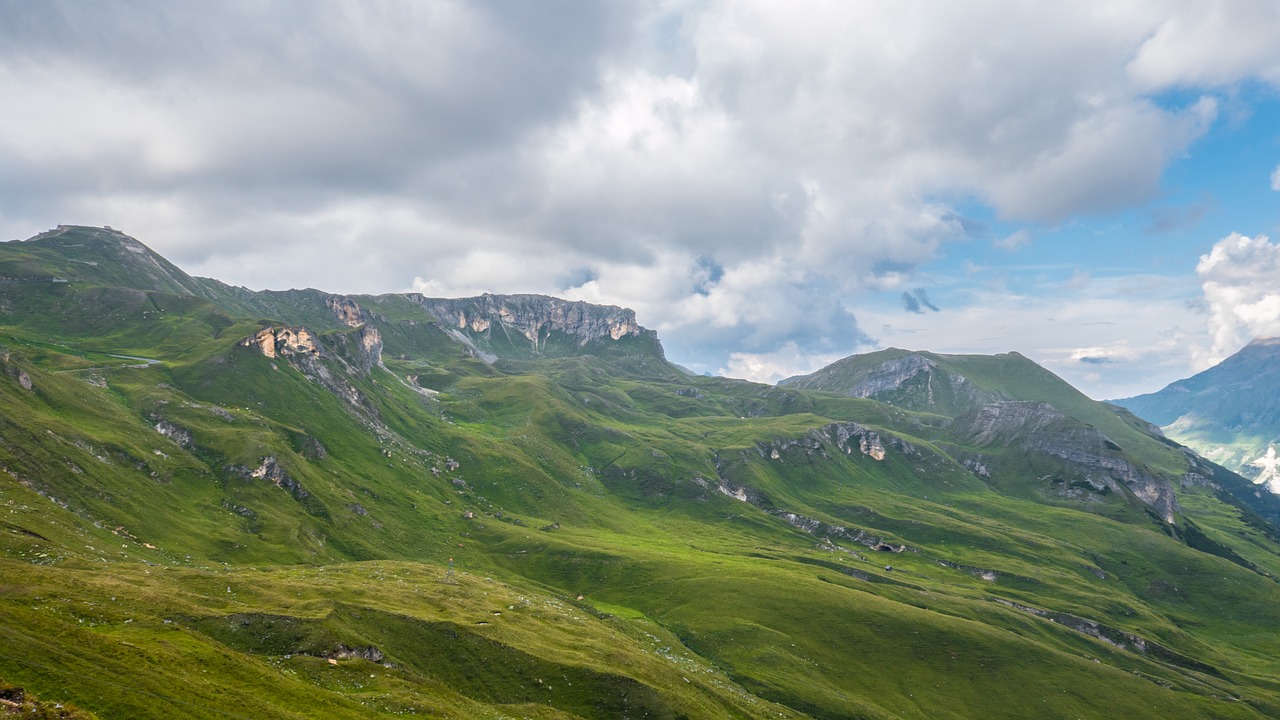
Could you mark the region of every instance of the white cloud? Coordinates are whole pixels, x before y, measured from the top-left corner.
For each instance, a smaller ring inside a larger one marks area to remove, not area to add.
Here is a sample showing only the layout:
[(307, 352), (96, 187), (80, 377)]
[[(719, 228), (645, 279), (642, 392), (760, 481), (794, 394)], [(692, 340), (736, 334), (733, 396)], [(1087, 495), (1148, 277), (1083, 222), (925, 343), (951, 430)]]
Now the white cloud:
[(1271, 243), (1265, 235), (1251, 237), (1233, 233), (1215, 244), (1209, 253), (1202, 256), (1196, 268), (1209, 312), (1208, 325), (1211, 345), (1197, 353), (1197, 363), (1200, 368), (1211, 366), (1238, 350), (1255, 337), (1280, 335), (1280, 287), (1276, 284), (1280, 275), (1280, 245)]
[[(804, 10), (764, 0), (584, 3), (563, 14), (532, 5), (447, 2), (415, 5), (216, 3), (194, 10), (157, 1), (126, 4), (17, 3), (0, 9), (0, 234), (21, 238), (58, 223), (81, 222), (118, 226), (200, 273), (255, 287), (311, 286), (363, 293), (417, 287), (435, 294), (534, 291), (632, 306), (687, 363), (768, 375), (791, 363), (788, 352), (816, 358), (849, 351), (866, 340), (848, 307), (867, 292), (917, 287), (916, 270), (966, 234), (955, 207), (961, 197), (987, 203), (998, 216), (1035, 224), (1123, 209), (1154, 195), (1165, 167), (1216, 122), (1219, 106), (1210, 93), (1248, 79), (1276, 82), (1275, 3), (1083, 3), (817, 2)], [(1186, 107), (1158, 105), (1151, 97), (1171, 88), (1185, 89)], [(1006, 250), (1027, 245), (1030, 230), (994, 241)], [(291, 27), (287, 43), (274, 30)]]
[(1031, 244), (1032, 240), (1032, 235), (1027, 229), (1020, 229), (1003, 238), (998, 239), (993, 241), (993, 246), (1008, 251), (1013, 251)]
[(1272, 190), (1276, 191), (1280, 191), (1280, 165), (1277, 165), (1270, 178), (1270, 185)]
[(1189, 374), (1187, 344), (1203, 339), (1202, 319), (1187, 307), (1187, 288), (1180, 278), (1135, 275), (1098, 278), (1077, 273), (1064, 278), (1063, 282), (1041, 284), (1034, 294), (1006, 288), (999, 280), (1000, 268), (987, 268), (964, 280), (963, 289), (954, 289), (942, 300), (947, 312), (912, 316), (885, 310), (859, 312), (860, 322), (885, 346), (966, 354), (990, 354), (1016, 351), (1038, 362), (1094, 398), (1118, 398), (1149, 392)]
[(772, 383), (793, 376), (811, 373), (841, 358), (840, 354), (817, 355), (804, 351), (792, 342), (787, 342), (776, 350), (766, 353), (753, 353), (735, 352), (731, 353), (726, 364), (716, 370), (716, 374), (759, 382)]
[(1138, 86), (1155, 91), (1171, 87), (1194, 87), (1230, 85), (1250, 76), (1255, 76), (1274, 84), (1280, 84), (1280, 50), (1275, 42), (1274, 28), (1280, 25), (1280, 5), (1270, 0), (1208, 0), (1200, 2), (1180, 3), (1175, 12), (1161, 21), (1153, 34), (1143, 42), (1127, 69)]

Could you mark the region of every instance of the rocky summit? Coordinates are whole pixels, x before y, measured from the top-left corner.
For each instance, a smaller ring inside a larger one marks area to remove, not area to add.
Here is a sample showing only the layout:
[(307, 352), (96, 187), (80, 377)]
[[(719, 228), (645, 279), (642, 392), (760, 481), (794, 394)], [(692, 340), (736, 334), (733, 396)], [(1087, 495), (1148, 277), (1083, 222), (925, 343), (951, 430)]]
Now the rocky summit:
[[(1280, 499), (1139, 417), (1170, 427), (1196, 412), (1186, 403), (1163, 414), (1095, 402), (1021, 355), (951, 355), (893, 349), (855, 356), (775, 386), (684, 373), (629, 310), (526, 294), (438, 300), (415, 294), (339, 295), (313, 289), (258, 292), (187, 274), (136, 240), (111, 229), (64, 226), (26, 241), (0, 244), (0, 652), (0, 705), (79, 718), (371, 717), (514, 718), (1268, 718), (1280, 716)], [(1223, 374), (1184, 381), (1179, 398), (1250, 393)], [(1258, 342), (1238, 364), (1261, 396), (1270, 345)], [(1266, 413), (1237, 406), (1242, 428)]]

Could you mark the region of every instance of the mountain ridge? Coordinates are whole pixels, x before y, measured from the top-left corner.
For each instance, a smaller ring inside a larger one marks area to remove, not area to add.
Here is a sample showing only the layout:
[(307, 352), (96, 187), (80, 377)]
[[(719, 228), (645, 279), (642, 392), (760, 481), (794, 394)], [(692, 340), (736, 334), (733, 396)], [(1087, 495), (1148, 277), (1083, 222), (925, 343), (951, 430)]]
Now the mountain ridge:
[(1217, 365), (1185, 379), (1175, 381), (1157, 392), (1111, 401), (1160, 426), (1169, 437), (1193, 447), (1204, 456), (1263, 484), (1274, 478), (1274, 468), (1268, 469), (1264, 462), (1268, 450), (1280, 442), (1280, 406), (1275, 402), (1280, 395), (1280, 338), (1255, 338), (1243, 348)]
[[(0, 283), (0, 586), (0, 642), (39, 654), (39, 666), (0, 652), (0, 679), (108, 717), (352, 717), (735, 718), (1133, 716), (1266, 718), (1280, 713), (1280, 694), (1267, 679), (1279, 672), (1280, 530), (1267, 518), (1269, 498), (1240, 503), (1236, 476), (1161, 438), (1133, 415), (1092, 402), (1025, 358), (921, 355), (915, 374), (863, 396), (688, 375), (666, 361), (655, 336), (606, 306), (582, 316), (489, 295), (490, 312), (433, 314), (409, 295), (336, 295), (310, 290), (255, 293), (206, 281), (199, 294), (174, 293), (141, 270), (104, 266), (117, 252), (67, 282)], [(0, 244), (0, 261), (42, 270), (75, 265), (51, 256), (39, 268), (21, 245)], [(868, 376), (892, 357), (848, 360)]]

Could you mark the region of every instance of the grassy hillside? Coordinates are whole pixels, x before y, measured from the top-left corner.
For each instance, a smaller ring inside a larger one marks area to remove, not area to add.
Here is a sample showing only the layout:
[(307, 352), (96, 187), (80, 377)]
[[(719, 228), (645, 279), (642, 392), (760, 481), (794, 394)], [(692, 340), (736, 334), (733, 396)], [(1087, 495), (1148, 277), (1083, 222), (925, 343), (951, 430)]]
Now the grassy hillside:
[[(0, 284), (0, 636), (0, 680), (40, 699), (103, 717), (777, 718), (1272, 717), (1279, 715), (1280, 532), (1233, 497), (1226, 475), (1196, 480), (1187, 456), (1018, 356), (930, 359), (1033, 421), (1004, 430), (956, 398), (932, 407), (683, 374), (644, 335), (487, 359), (446, 330), (416, 302), (401, 296), (338, 298), (313, 291), (220, 299), (203, 280), (189, 293), (106, 284), (103, 277)], [(1127, 484), (1102, 492), (1097, 468), (1124, 467), (1177, 491), (1178, 513), (1169, 523)], [(268, 356), (252, 339), (263, 328), (309, 328), (316, 343)], [(0, 260), (34, 244), (0, 245)], [(1083, 458), (1039, 444), (1048, 436)]]

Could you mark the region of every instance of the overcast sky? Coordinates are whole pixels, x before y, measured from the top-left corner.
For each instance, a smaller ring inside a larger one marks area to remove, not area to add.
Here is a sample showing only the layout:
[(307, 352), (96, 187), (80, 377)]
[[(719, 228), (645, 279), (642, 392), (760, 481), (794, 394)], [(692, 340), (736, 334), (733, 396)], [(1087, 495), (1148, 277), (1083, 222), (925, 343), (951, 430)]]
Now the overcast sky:
[(641, 324), (659, 331), (671, 359), (693, 369), (767, 381), (810, 370), (852, 352), (890, 346), (951, 352), (1021, 351), (1100, 399), (1147, 392), (1209, 365), (1259, 334), (1280, 334), (1280, 7), (1275, 0), (1050, 3), (1005, 1), (671, 2), (240, 2), (0, 0), (0, 238), (23, 239), (58, 224), (107, 224), (131, 234), (191, 272), (258, 289), (308, 287), (355, 294), (414, 290), (437, 296), (535, 292), (633, 307)]

